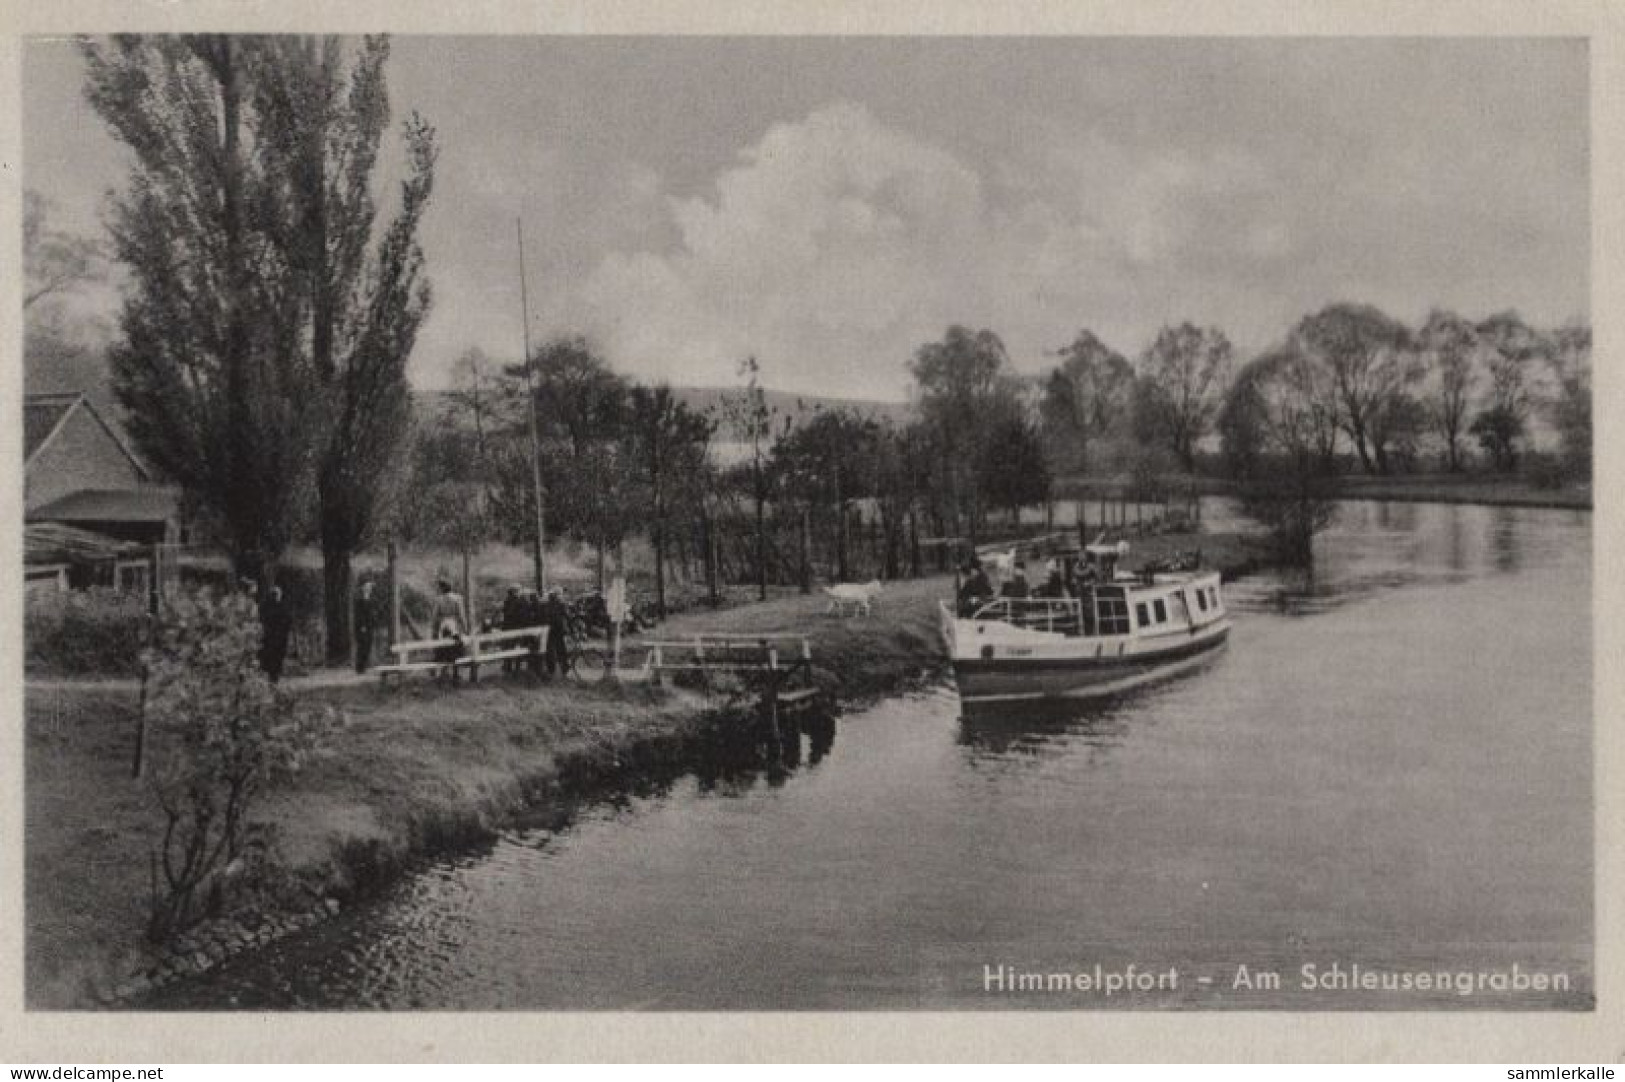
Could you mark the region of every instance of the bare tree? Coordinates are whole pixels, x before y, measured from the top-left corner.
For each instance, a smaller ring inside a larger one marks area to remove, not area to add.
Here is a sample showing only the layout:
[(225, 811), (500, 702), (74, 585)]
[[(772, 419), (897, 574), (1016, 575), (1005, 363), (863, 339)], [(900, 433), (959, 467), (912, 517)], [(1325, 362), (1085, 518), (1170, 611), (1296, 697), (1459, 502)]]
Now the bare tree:
[(776, 412), (768, 403), (760, 381), (760, 366), (755, 357), (750, 357), (739, 364), (739, 374), (744, 383), (740, 390), (727, 396), (722, 403), (723, 418), (737, 438), (751, 447), (749, 467), (754, 508), (756, 558), (759, 600), (766, 600), (767, 568), (765, 509), (768, 493), (768, 473), (765, 467), (772, 448), (773, 428)]
[(1073, 342), (1059, 352), (1063, 362), (1043, 380), (1040, 411), (1049, 444), (1065, 464), (1087, 473), (1090, 466), (1089, 444), (1109, 436), (1121, 425), (1127, 413), (1134, 376), (1132, 367), (1124, 356), (1106, 345), (1091, 331), (1081, 330)]
[(1386, 423), (1406, 408), (1399, 401), (1422, 376), (1423, 369), (1413, 349), (1406, 326), (1369, 305), (1335, 304), (1302, 319), (1293, 333), (1300, 349), (1330, 372), (1342, 425), (1352, 441), (1364, 469), (1369, 473), (1389, 472), (1385, 434), (1392, 426)]
[(1526, 434), (1533, 400), (1532, 382), (1537, 374), (1537, 363), (1551, 357), (1551, 343), (1514, 312), (1508, 311), (1491, 316), (1477, 325), (1476, 331), (1485, 348), (1489, 381), (1489, 392), (1483, 408), (1475, 417), (1470, 430), (1478, 439), (1498, 469), (1511, 471), (1517, 464), (1520, 443)]
[(1143, 442), (1163, 442), (1187, 471), (1194, 471), (1196, 445), (1210, 430), (1221, 406), (1232, 357), (1231, 343), (1217, 327), (1199, 328), (1187, 322), (1174, 327), (1164, 327), (1142, 356), (1135, 396), (1135, 426)]
[[(1291, 342), (1254, 360), (1242, 370), (1229, 390), (1224, 410), (1226, 442), (1239, 436), (1249, 441), (1250, 466), (1241, 495), (1242, 511), (1269, 528), (1278, 556), (1292, 565), (1311, 562), (1313, 537), (1335, 516), (1336, 479), (1323, 453), (1326, 422), (1323, 406), (1325, 373), (1317, 361)], [(1226, 446), (1227, 458), (1240, 449)]]
[(1477, 331), (1470, 322), (1452, 313), (1434, 309), (1429, 315), (1419, 335), (1419, 346), (1431, 360), (1432, 383), (1427, 398), (1428, 419), (1444, 444), (1447, 470), (1458, 473), (1462, 467), (1460, 444), (1465, 433), (1473, 388), (1476, 381), (1475, 358), (1479, 348)]
[(77, 236), (51, 228), (48, 224), (50, 201), (34, 189), (24, 189), (24, 236), (23, 263), (25, 283), (23, 305), (25, 312), (47, 298), (70, 291), (81, 284), (98, 281), (104, 277), (101, 245), (92, 239)]

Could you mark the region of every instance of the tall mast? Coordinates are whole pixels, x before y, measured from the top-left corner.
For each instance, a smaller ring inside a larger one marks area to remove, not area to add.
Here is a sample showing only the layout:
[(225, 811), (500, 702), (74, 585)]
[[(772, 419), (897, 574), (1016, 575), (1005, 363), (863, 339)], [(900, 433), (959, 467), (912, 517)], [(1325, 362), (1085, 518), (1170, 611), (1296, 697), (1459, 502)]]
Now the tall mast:
[(522, 311), (524, 359), (523, 367), (527, 394), (530, 459), (535, 510), (535, 529), (533, 556), (535, 585), (539, 594), (546, 591), (546, 574), (544, 552), (545, 524), (536, 399), (529, 335), (528, 300), (523, 243), (522, 219), (516, 219)]

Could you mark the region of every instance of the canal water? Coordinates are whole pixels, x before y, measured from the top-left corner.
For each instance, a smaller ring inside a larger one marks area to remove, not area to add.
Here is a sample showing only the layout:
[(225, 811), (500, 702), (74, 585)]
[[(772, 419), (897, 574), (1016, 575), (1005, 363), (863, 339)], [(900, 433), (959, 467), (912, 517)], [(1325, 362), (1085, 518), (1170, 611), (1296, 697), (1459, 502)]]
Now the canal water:
[(379, 901), (159, 997), (151, 1006), (203, 1008), (753, 1009), (998, 1008), (1584, 1009), (1592, 1005), (1591, 520), (1587, 512), (1354, 502), (1319, 541), (1314, 576), (1255, 576), (1227, 587), (1236, 622), (1230, 646), (1202, 669), (1130, 697), (1092, 707), (1008, 709), (965, 716), (951, 688), (897, 698), (838, 719), (788, 771), (712, 769), (578, 809), (568, 823), (511, 829), (487, 849), (426, 868)]

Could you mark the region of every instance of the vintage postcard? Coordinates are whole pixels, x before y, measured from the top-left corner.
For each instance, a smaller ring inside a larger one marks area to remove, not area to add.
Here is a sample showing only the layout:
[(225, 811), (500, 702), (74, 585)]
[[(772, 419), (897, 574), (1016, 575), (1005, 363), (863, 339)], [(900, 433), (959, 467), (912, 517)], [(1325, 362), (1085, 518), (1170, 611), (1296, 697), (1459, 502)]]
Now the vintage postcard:
[(198, 1040), (232, 1058), (819, 1056), (1615, 1059), (1619, 1045), (1616, 721), (1608, 510), (1609, 258), (1617, 254), (1617, 126), (1605, 88), (1619, 45), (1605, 7), (1461, 5), (1425, 19), (1365, 21), (1358, 5), (1152, 18), (1125, 7), (668, 13), (530, 10), (452, 22), (187, 6), (161, 13), (90, 7), (15, 19), (9, 168), (20, 253), (6, 400), (23, 438), (12, 476), (15, 753), (7, 770), (17, 1046), (165, 1059)]

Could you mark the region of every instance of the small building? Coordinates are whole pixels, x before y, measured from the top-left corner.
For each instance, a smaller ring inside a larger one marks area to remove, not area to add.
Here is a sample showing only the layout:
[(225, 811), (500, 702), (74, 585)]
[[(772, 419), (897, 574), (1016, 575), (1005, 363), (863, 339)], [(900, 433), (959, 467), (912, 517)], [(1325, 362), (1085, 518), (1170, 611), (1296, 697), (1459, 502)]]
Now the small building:
[(182, 540), (177, 490), (157, 483), (150, 468), (130, 449), (122, 433), (102, 415), (83, 392), (25, 395), (23, 424), (24, 446), (25, 579), (32, 587), (97, 585), (146, 590), (154, 570), (150, 565), (161, 545)]

